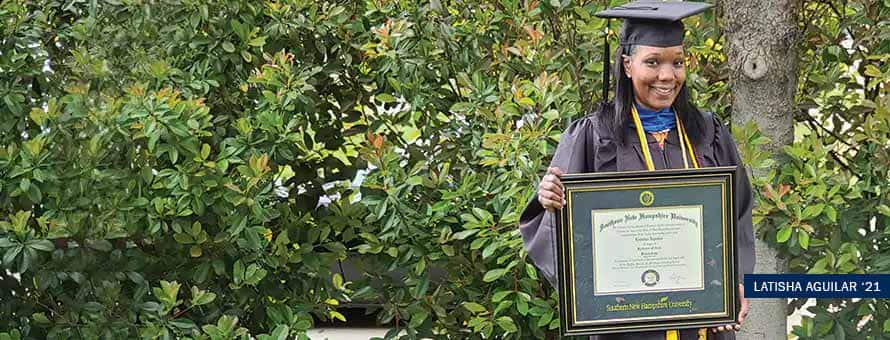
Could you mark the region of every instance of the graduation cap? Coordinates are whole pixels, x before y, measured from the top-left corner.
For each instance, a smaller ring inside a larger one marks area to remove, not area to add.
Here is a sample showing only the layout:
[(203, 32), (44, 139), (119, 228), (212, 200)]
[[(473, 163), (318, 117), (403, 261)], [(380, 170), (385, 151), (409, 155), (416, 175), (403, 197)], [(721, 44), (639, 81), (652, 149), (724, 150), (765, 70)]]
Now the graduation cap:
[[(700, 2), (674, 1), (642, 0), (615, 7), (596, 13), (596, 17), (607, 18), (619, 18), (624, 19), (624, 24), (619, 41), (621, 45), (640, 45), (664, 47), (683, 45), (684, 29), (681, 19), (698, 14), (710, 8), (711, 4)], [(610, 52), (607, 38), (606, 37), (603, 73), (603, 101), (608, 97)]]

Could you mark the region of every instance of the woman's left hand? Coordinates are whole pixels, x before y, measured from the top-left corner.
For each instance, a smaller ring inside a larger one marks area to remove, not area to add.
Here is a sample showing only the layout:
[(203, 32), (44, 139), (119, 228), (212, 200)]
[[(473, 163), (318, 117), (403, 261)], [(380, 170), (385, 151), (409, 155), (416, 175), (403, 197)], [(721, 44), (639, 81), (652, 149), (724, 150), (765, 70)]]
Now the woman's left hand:
[(739, 294), (741, 305), (737, 323), (721, 326), (714, 328), (710, 328), (713, 333), (725, 331), (739, 331), (744, 320), (747, 316), (749, 311), (749, 304), (748, 300), (744, 296), (744, 289), (743, 285), (739, 284)]

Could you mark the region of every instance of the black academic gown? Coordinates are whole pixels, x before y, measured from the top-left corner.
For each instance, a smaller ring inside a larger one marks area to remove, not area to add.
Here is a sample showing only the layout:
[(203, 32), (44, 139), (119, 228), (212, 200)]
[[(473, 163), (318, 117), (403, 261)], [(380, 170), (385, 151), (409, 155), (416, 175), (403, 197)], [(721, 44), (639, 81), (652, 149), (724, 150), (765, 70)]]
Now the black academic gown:
[[(550, 166), (558, 167), (566, 173), (600, 172), (646, 170), (639, 139), (633, 127), (628, 127), (624, 143), (618, 143), (609, 131), (599, 126), (596, 115), (589, 115), (574, 122), (564, 131)], [(556, 288), (557, 276), (554, 216), (543, 208), (535, 196), (531, 200), (520, 217), (520, 230), (528, 255), (552, 285)], [(751, 215), (753, 204), (753, 197), (749, 181), (744, 169), (740, 167), (736, 175), (737, 229), (738, 264), (741, 277), (754, 271), (754, 239)], [(700, 167), (728, 166), (741, 164), (731, 133), (711, 114), (705, 113), (705, 129), (700, 144), (693, 146)], [(676, 128), (670, 131), (662, 151), (654, 137), (646, 134), (655, 169), (672, 169), (684, 167), (678, 134)], [(665, 331), (592, 336), (590, 340), (665, 340)], [(735, 340), (734, 332), (722, 332), (715, 334), (709, 332), (708, 339)], [(680, 340), (698, 339), (697, 330), (681, 330)]]

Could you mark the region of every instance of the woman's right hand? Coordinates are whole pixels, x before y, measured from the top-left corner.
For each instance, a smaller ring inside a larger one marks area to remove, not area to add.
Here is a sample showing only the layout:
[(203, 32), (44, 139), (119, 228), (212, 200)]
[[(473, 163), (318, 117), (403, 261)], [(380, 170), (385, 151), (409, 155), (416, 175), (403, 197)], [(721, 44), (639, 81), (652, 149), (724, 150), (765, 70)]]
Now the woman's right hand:
[(554, 211), (562, 208), (566, 203), (562, 184), (560, 178), (564, 173), (557, 167), (549, 167), (547, 173), (539, 184), (538, 193), (538, 200), (543, 207), (549, 211), (554, 212)]

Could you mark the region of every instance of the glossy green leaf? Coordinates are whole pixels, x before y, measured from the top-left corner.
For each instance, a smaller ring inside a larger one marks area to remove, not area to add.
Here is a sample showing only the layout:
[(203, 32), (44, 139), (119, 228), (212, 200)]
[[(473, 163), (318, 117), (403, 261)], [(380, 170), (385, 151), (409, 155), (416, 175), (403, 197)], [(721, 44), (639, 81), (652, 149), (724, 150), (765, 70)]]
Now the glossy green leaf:
[(483, 281), (486, 282), (491, 282), (496, 280), (500, 278), (506, 274), (508, 270), (501, 268), (499, 269), (494, 269), (487, 271), (483, 277)]
[(780, 243), (782, 243), (786, 242), (790, 239), (792, 231), (792, 228), (789, 226), (785, 226), (780, 229), (779, 230), (776, 237), (776, 241)]

